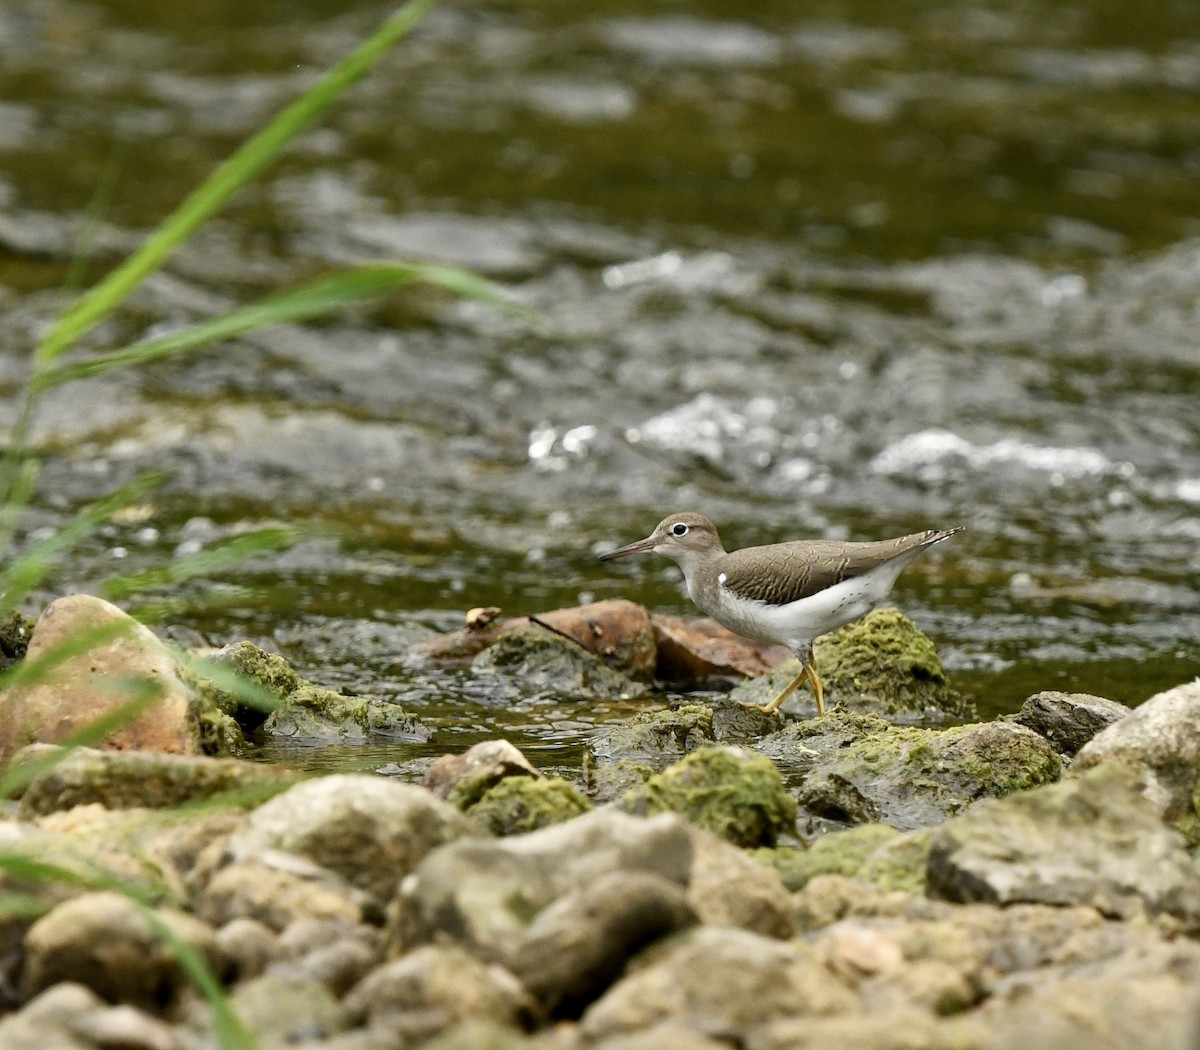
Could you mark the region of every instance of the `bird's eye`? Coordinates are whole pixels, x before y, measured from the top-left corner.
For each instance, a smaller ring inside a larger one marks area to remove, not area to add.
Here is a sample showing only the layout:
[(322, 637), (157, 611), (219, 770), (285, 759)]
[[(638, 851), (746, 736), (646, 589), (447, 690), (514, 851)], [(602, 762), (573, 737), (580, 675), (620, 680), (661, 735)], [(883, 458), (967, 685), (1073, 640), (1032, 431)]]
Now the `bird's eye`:
[(687, 534), (690, 528), (685, 523), (677, 522), (672, 526), (671, 531), (672, 534), (677, 537), (681, 537)]

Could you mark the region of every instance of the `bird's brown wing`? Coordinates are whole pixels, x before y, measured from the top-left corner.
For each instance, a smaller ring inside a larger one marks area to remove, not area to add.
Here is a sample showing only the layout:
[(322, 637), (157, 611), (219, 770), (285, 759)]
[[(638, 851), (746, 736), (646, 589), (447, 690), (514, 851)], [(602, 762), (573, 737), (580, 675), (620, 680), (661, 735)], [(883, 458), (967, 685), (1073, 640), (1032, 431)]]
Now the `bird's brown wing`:
[(872, 542), (804, 541), (748, 548), (732, 552), (722, 560), (721, 571), (725, 576), (725, 586), (741, 597), (774, 605), (782, 605), (810, 596), (842, 581), (859, 576), (882, 564), (905, 555), (916, 553), (958, 531), (954, 530), (931, 530), (893, 539)]

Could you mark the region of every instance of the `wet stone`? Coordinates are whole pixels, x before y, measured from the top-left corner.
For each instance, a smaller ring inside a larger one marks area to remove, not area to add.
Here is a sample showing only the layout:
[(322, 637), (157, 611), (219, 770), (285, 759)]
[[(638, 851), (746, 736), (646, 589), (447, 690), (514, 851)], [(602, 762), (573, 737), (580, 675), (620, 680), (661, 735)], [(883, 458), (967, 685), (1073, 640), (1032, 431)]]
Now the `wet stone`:
[(690, 702), (667, 709), (639, 714), (621, 724), (598, 733), (591, 746), (592, 754), (602, 762), (633, 760), (661, 768), (678, 757), (714, 743), (749, 743), (780, 727), (783, 723), (782, 718), (728, 699), (720, 699)]
[(503, 779), (510, 776), (541, 777), (540, 773), (519, 749), (506, 740), (482, 741), (460, 754), (446, 754), (437, 759), (426, 773), (423, 785), (440, 798), (447, 799), (460, 810), (469, 807)]
[(1115, 701), (1082, 693), (1068, 693), (1057, 691), (1045, 691), (1030, 696), (1011, 720), (1023, 725), (1046, 737), (1060, 754), (1073, 756), (1099, 732), (1129, 714), (1131, 709)]
[(613, 670), (600, 658), (575, 641), (535, 626), (508, 631), (472, 661), (472, 668), (481, 675), (507, 676), (515, 680), (523, 693), (531, 692), (567, 698), (590, 699), (627, 699), (643, 695), (647, 691), (643, 685)]
[(591, 810), (593, 804), (573, 786), (564, 780), (523, 777), (510, 777), (502, 780), (489, 789), (479, 800), (465, 809), (465, 814), (494, 834), (502, 836), (525, 833), (569, 820)]

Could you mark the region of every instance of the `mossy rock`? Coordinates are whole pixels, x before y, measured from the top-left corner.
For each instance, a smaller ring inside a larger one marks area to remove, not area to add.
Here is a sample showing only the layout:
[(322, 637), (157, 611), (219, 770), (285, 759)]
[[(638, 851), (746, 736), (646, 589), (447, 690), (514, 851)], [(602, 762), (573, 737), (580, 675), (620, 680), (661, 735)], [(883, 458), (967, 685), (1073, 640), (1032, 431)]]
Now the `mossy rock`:
[(823, 874), (857, 876), (869, 858), (882, 846), (899, 837), (900, 833), (885, 824), (867, 824), (855, 828), (829, 833), (816, 840), (806, 849), (783, 847), (753, 850), (751, 854), (757, 861), (776, 870), (789, 891), (799, 891), (813, 877)]
[(263, 724), (263, 731), (273, 737), (322, 741), (384, 737), (423, 742), (432, 736), (432, 730), (398, 705), (372, 698), (350, 697), (306, 683), (285, 697)]
[(478, 672), (510, 675), (520, 680), (522, 689), (565, 697), (618, 700), (639, 697), (648, 692), (644, 685), (612, 669), (598, 657), (573, 640), (548, 630), (532, 626), (507, 631), (472, 661), (472, 668)]
[(796, 803), (785, 790), (778, 770), (768, 758), (734, 747), (707, 747), (688, 755), (622, 796), (621, 806), (628, 811), (640, 815), (671, 811), (737, 845), (745, 847), (773, 846), (780, 835), (794, 830), (797, 813)]
[(0, 669), (8, 667), (24, 658), (28, 646), (28, 642), (35, 625), (34, 621), (14, 611), (0, 624)]
[(694, 701), (669, 708), (640, 714), (622, 724), (609, 728), (596, 736), (591, 746), (592, 753), (600, 762), (627, 759), (650, 763), (660, 769), (673, 759), (715, 743), (751, 743), (780, 727), (782, 718), (720, 696), (712, 700)]
[(1008, 722), (994, 722), (939, 730), (893, 727), (869, 735), (838, 750), (821, 755), (798, 791), (800, 804), (813, 814), (829, 819), (857, 823), (882, 822), (902, 830), (939, 824), (982, 797), (1000, 797), (1059, 779), (1062, 771), (1062, 761), (1047, 740), (1027, 728)]
[(634, 759), (617, 759), (616, 761), (595, 765), (588, 769), (582, 779), (581, 787), (584, 792), (594, 803), (601, 804), (614, 801), (627, 792), (643, 784), (658, 771), (654, 766)]
[(928, 860), (936, 828), (928, 827), (898, 835), (883, 843), (867, 858), (856, 875), (860, 878), (873, 883), (883, 889), (901, 891), (917, 896), (924, 895)]
[[(822, 680), (827, 709), (841, 704), (857, 712), (874, 712), (898, 723), (941, 723), (976, 718), (974, 708), (953, 689), (932, 641), (907, 617), (894, 608), (874, 610), (865, 617), (819, 639), (815, 647), (815, 663)], [(790, 661), (760, 678), (739, 687), (730, 696), (745, 703), (766, 703), (793, 679), (799, 670), (798, 662)], [(806, 712), (815, 712), (815, 702), (807, 690), (797, 695)]]
[(562, 779), (514, 776), (505, 778), (485, 792), (476, 802), (465, 809), (468, 816), (500, 836), (519, 834), (564, 822), (591, 810), (593, 804), (573, 786)]

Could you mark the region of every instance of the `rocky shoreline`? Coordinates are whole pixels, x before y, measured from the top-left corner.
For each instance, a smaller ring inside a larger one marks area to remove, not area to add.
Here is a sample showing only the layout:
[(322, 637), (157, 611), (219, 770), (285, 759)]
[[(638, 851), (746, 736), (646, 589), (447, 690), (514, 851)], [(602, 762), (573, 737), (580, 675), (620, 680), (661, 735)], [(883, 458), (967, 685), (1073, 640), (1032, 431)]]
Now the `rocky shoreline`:
[[(859, 1050), (1158, 1047), (1200, 1047), (1200, 681), (1177, 686), (1133, 710), (1103, 698), (1045, 691), (1009, 718), (978, 723), (953, 691), (927, 638), (889, 609), (829, 638), (818, 656), (837, 709), (823, 718), (766, 715), (740, 703), (772, 688), (767, 673), (780, 656), (740, 645), (703, 625), (653, 618), (629, 602), (555, 612), (533, 621), (490, 621), (420, 644), (412, 659), (470, 661), (494, 675), (595, 696), (639, 696), (652, 680), (738, 673), (757, 675), (726, 698), (684, 703), (602, 729), (576, 782), (544, 775), (513, 745), (496, 739), (434, 762), (421, 786), (361, 773), (309, 777), (232, 757), (249, 731), (337, 738), (426, 739), (420, 720), (394, 706), (324, 691), (245, 642), (199, 664), (184, 659), (100, 600), (77, 596), (54, 603), (32, 631), (27, 663), (79, 629), (110, 634), (98, 647), (63, 657), (55, 680), (13, 685), (0, 696), (0, 745), (11, 801), (0, 825), (0, 1048), (179, 1050), (227, 1045), (362, 1050), (489, 1048), (768, 1050), (852, 1046)], [(153, 697), (89, 749), (59, 746), (129, 695), (110, 688), (113, 679), (156, 683)], [(237, 1023), (211, 1007), (195, 977), (200, 960), (223, 988)], [(275, 699), (269, 712), (252, 703), (263, 691)], [(235, 689), (226, 671), (257, 684)]]

